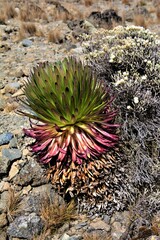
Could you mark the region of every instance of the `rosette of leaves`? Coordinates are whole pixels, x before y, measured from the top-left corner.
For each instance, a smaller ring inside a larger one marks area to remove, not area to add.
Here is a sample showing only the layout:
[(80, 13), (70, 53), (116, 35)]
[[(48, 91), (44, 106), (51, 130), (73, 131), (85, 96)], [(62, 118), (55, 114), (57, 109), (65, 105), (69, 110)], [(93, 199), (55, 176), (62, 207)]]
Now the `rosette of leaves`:
[[(34, 68), (29, 80), (25, 83), (24, 92), (26, 99), (22, 102), (30, 111), (20, 112), (32, 119), (38, 122), (31, 121), (31, 128), (24, 130), (27, 135), (35, 139), (35, 141), (32, 146), (32, 151), (37, 153), (40, 162), (45, 164), (49, 163), (53, 165), (58, 162), (59, 166), (61, 163), (70, 164), (72, 163), (81, 164), (89, 158), (95, 158), (101, 154), (105, 153), (109, 148), (113, 148), (118, 139), (115, 131), (118, 125), (113, 123), (114, 119), (116, 115), (116, 111), (111, 110), (110, 106), (112, 99), (101, 82), (99, 82), (88, 66), (84, 66), (81, 61), (77, 61), (74, 57), (70, 57), (54, 64), (46, 62), (41, 64)], [(71, 163), (67, 160), (71, 158)]]

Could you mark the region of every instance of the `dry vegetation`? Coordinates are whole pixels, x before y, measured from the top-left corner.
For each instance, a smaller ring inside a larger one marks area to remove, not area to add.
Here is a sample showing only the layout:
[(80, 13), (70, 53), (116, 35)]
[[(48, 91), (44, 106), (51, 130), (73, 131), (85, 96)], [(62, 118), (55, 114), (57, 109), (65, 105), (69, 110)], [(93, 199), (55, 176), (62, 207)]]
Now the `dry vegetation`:
[(7, 212), (8, 220), (11, 221), (12, 221), (15, 216), (23, 210), (22, 195), (20, 193), (16, 193), (14, 189), (10, 188), (9, 191), (9, 199), (7, 203)]
[(62, 43), (64, 38), (64, 36), (61, 31), (60, 31), (58, 27), (54, 29), (49, 31), (48, 34), (48, 41), (51, 42), (58, 44), (58, 43)]
[(73, 201), (72, 200), (69, 204), (63, 203), (63, 204), (59, 202), (59, 199), (54, 199), (54, 201), (53, 202), (49, 196), (47, 197), (45, 197), (44, 201), (42, 204), (41, 212), (40, 214), (45, 223), (45, 229), (47, 230), (54, 231), (60, 227), (63, 226), (64, 223), (69, 222), (74, 219), (76, 218), (76, 214), (75, 205)]
[(86, 233), (83, 238), (83, 240), (112, 240), (112, 237), (108, 236), (108, 234), (106, 235), (102, 234), (104, 235), (101, 235), (97, 233), (93, 232), (95, 233)]

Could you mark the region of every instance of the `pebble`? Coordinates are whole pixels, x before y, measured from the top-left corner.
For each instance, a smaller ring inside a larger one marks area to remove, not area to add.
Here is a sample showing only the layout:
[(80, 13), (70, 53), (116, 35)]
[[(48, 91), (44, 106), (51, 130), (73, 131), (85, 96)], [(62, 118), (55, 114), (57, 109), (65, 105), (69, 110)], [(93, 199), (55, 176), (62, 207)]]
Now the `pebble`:
[(19, 171), (19, 169), (17, 165), (17, 162), (14, 162), (11, 167), (10, 171), (9, 172), (9, 180), (10, 180), (14, 177), (16, 176)]
[(24, 39), (22, 42), (22, 46), (24, 47), (28, 47), (31, 46), (33, 42), (32, 41), (28, 39)]
[(20, 83), (16, 82), (11, 82), (13, 83), (8, 83), (5, 87), (5, 93), (9, 93), (14, 94), (20, 87)]
[(75, 235), (71, 236), (69, 236), (69, 235), (65, 233), (64, 235), (63, 233), (63, 237), (62, 235), (61, 240), (81, 240), (82, 238), (82, 236)]
[(7, 133), (0, 134), (0, 146), (5, 144), (9, 143), (12, 138), (13, 138), (13, 134), (11, 132), (7, 132)]
[(6, 215), (7, 214), (3, 213), (1, 214), (0, 215), (0, 228), (2, 228), (7, 225), (8, 222), (7, 221)]
[(97, 220), (99, 221), (95, 221), (91, 223), (90, 222), (90, 227), (94, 229), (103, 230), (107, 231), (106, 232), (110, 231), (110, 225), (109, 225), (103, 221), (101, 220)]
[(17, 140), (17, 138), (15, 137), (11, 139), (9, 143), (9, 148), (17, 148), (17, 143), (18, 145)]
[(8, 182), (2, 181), (0, 183), (0, 192), (5, 192), (3, 191), (9, 190), (10, 186), (10, 184)]

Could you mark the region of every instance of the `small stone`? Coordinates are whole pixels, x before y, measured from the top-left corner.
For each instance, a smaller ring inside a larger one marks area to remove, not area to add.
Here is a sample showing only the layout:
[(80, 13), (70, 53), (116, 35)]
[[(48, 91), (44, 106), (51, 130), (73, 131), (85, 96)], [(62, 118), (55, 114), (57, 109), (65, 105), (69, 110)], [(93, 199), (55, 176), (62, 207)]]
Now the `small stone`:
[(3, 214), (0, 214), (0, 228), (1, 228), (7, 225), (7, 218), (5, 213), (1, 213)]
[(78, 235), (70, 236), (69, 235), (65, 233), (64, 235), (63, 233), (63, 237), (62, 235), (61, 240), (81, 240), (82, 238), (83, 237)]
[(9, 180), (10, 180), (14, 177), (16, 176), (19, 171), (19, 168), (17, 166), (17, 162), (14, 162), (11, 167), (10, 171), (9, 172)]
[(7, 233), (11, 238), (14, 237), (28, 239), (33, 239), (31, 238), (35, 235), (39, 235), (43, 228), (43, 224), (42, 221), (39, 216), (34, 213), (32, 213), (27, 216), (22, 216), (16, 217), (12, 223), (9, 226), (7, 230)]
[(3, 191), (9, 190), (10, 186), (10, 184), (8, 182), (2, 181), (0, 183), (0, 192), (5, 192)]
[(33, 42), (32, 41), (28, 39), (24, 39), (22, 42), (22, 46), (27, 47), (31, 46)]
[(11, 139), (9, 144), (9, 148), (17, 148), (17, 138), (15, 137)]
[(12, 97), (16, 97), (19, 96), (24, 95), (24, 93), (22, 89), (19, 89), (19, 90), (15, 92), (12, 96)]
[(5, 87), (5, 93), (9, 93), (14, 94), (20, 87), (20, 83), (16, 82), (11, 82), (13, 83), (8, 83)]
[(28, 195), (28, 194), (32, 188), (30, 185), (27, 186), (22, 189), (22, 194), (24, 195)]
[(29, 154), (29, 150), (28, 149), (24, 149), (22, 153), (24, 155), (22, 156), (27, 156)]
[(5, 144), (9, 143), (9, 141), (13, 138), (13, 134), (9, 132), (1, 134), (0, 135), (0, 146)]
[(22, 154), (21, 155), (21, 151), (18, 149), (8, 149), (4, 148), (6, 149), (2, 149), (2, 158), (0, 155), (0, 175), (2, 178), (4, 174), (8, 174), (7, 173), (9, 169), (9, 168), (14, 160), (20, 159)]
[(9, 198), (9, 192), (8, 191), (4, 191), (4, 192), (0, 194), (0, 213), (3, 213), (7, 211), (7, 205)]
[(83, 222), (81, 223), (80, 223), (75, 226), (76, 230), (78, 230), (88, 225), (87, 222)]
[(108, 224), (110, 223), (111, 217), (108, 215), (104, 215), (103, 218), (104, 222)]
[(90, 227), (92, 227), (94, 229), (100, 229), (98, 230), (102, 229), (106, 231), (106, 232), (110, 231), (110, 225), (109, 225), (103, 221), (101, 220), (97, 220), (99, 221), (93, 222), (90, 223)]

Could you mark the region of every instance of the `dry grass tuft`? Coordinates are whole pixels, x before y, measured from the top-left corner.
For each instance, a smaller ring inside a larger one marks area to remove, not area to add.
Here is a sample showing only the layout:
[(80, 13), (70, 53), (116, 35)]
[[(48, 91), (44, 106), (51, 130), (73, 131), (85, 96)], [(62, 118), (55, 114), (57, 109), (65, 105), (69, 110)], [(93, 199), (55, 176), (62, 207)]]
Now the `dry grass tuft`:
[(19, 15), (19, 19), (22, 21), (35, 21), (37, 19), (43, 19), (47, 20), (47, 16), (44, 10), (39, 6), (35, 4), (31, 4), (27, 3), (20, 9)]
[(84, 0), (84, 3), (86, 7), (87, 7), (91, 6), (94, 2), (94, 0)]
[(159, 24), (160, 21), (160, 7), (157, 7), (156, 12), (157, 20)]
[(0, 24), (5, 24), (5, 23), (7, 19), (7, 18), (4, 12), (1, 10), (0, 13)]
[(134, 16), (134, 24), (137, 26), (141, 26), (145, 28), (147, 28), (147, 23), (144, 16), (140, 14), (138, 14)]
[(16, 193), (14, 189), (10, 188), (9, 191), (9, 199), (7, 205), (7, 214), (9, 221), (13, 221), (13, 217), (15, 216), (23, 210), (22, 196), (21, 193)]
[(91, 233), (87, 233), (83, 236), (83, 240), (112, 240), (112, 238), (107, 234), (105, 234), (101, 235), (95, 232)]
[(42, 205), (41, 212), (40, 214), (45, 223), (45, 228), (46, 230), (51, 229), (49, 230), (54, 231), (58, 228), (62, 226), (63, 226), (64, 223), (69, 222), (74, 219), (76, 219), (76, 214), (75, 205), (73, 201), (72, 201), (68, 204), (64, 203), (60, 203), (58, 199), (58, 198), (53, 200), (55, 201), (53, 202), (50, 197), (46, 197)]
[(14, 4), (10, 2), (11, 3), (7, 2), (4, 6), (4, 12), (5, 14), (7, 19), (13, 18), (17, 17), (17, 12), (16, 12)]
[(29, 22), (24, 22), (26, 23), (22, 23), (20, 27), (18, 38), (18, 40), (20, 40), (26, 37), (35, 36), (44, 36), (43, 32), (38, 28), (37, 28), (36, 24), (32, 22), (33, 23)]
[(57, 43), (55, 44), (63, 43), (64, 36), (60, 30), (58, 28), (58, 27), (54, 29), (49, 31), (48, 36), (48, 42)]
[(130, 5), (130, 0), (122, 0), (122, 3), (126, 5)]

